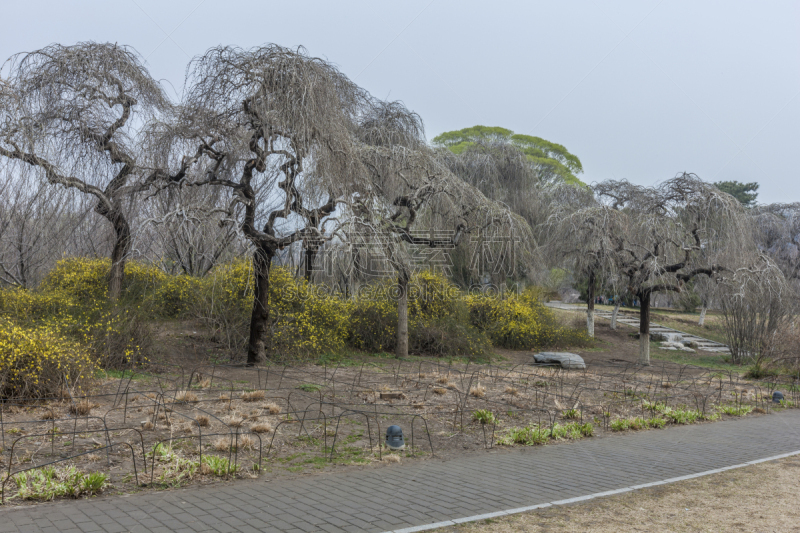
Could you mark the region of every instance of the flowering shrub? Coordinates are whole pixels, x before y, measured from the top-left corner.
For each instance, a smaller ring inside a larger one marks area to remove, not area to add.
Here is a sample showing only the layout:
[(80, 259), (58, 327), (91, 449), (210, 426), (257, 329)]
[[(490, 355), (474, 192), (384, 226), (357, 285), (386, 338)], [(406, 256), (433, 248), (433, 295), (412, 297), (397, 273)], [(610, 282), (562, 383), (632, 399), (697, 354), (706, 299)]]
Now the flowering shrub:
[(45, 326), (31, 328), (19, 326), (7, 320), (0, 319), (0, 398), (33, 398), (58, 395), (64, 385), (73, 389), (82, 387), (89, 381), (96, 371), (97, 367), (86, 348), (76, 341), (64, 336), (56, 330)]
[[(454, 355), (476, 357), (485, 355), (491, 347), (487, 337), (470, 323), (468, 311), (464, 305), (463, 296), (456, 286), (443, 276), (429, 271), (424, 271), (413, 275), (409, 283), (408, 296), (409, 348), (410, 352), (437, 355)], [(396, 280), (386, 279), (365, 288), (352, 304), (349, 341), (355, 348), (371, 351), (391, 351), (396, 347), (397, 322)]]
[[(269, 294), (271, 342), (269, 349), (276, 354), (289, 355), (330, 352), (343, 349), (347, 337), (350, 303), (334, 295), (330, 295), (303, 280), (294, 278), (288, 269), (281, 267), (272, 267), (270, 271), (270, 285)], [(200, 302), (198, 315), (205, 319), (214, 329), (216, 337), (234, 349), (242, 349), (246, 344), (253, 301), (254, 278), (250, 261), (241, 259), (215, 268), (199, 285)]]
[(539, 293), (536, 288), (531, 288), (520, 294), (509, 294), (503, 298), (471, 295), (468, 299), (471, 320), (474, 325), (488, 334), (494, 345), (511, 349), (527, 349), (565, 344), (577, 345), (589, 343), (589, 339), (581, 332), (560, 326), (551, 312), (538, 299)]
[[(254, 281), (251, 260), (243, 258), (218, 266), (202, 279), (165, 273), (154, 265), (128, 261), (122, 297), (114, 303), (107, 300), (108, 259), (71, 258), (60, 261), (37, 290), (11, 289), (0, 290), (0, 315), (21, 327), (44, 329), (81, 345), (104, 367), (119, 367), (145, 362), (150, 342), (149, 322), (155, 317), (197, 316), (211, 326), (214, 338), (238, 353), (246, 347), (253, 304)], [(408, 290), (409, 344), (410, 352), (447, 356), (483, 356), (494, 346), (516, 349), (589, 343), (584, 333), (560, 326), (551, 312), (541, 302), (541, 291), (535, 288), (502, 297), (466, 295), (445, 277), (426, 270), (411, 277)], [(296, 278), (288, 268), (273, 266), (270, 272), (268, 351), (276, 356), (317, 355), (340, 351), (348, 346), (372, 352), (393, 351), (396, 345), (398, 288), (394, 278), (386, 278), (369, 285), (350, 298), (328, 292), (325, 285), (315, 285)]]

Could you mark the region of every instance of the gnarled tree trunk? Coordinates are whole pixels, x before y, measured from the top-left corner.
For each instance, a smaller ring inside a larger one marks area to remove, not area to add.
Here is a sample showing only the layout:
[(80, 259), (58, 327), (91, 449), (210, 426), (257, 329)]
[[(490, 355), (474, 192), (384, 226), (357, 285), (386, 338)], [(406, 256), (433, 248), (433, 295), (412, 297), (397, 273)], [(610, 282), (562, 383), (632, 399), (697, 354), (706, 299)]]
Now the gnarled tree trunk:
[(408, 292), (409, 276), (407, 272), (401, 272), (398, 275), (398, 280), (397, 284), (398, 292), (398, 300), (397, 304), (398, 314), (397, 332), (396, 355), (399, 358), (408, 357)]
[(251, 366), (263, 361), (266, 356), (266, 336), (269, 317), (269, 306), (270, 268), (274, 251), (262, 244), (256, 247), (253, 257), (254, 278), (255, 278), (253, 298), (253, 306), (250, 327), (247, 356), (247, 365)]
[(640, 304), (640, 325), (639, 329), (640, 343), (640, 354), (639, 363), (646, 366), (650, 366), (650, 337), (649, 333), (650, 317), (650, 305), (651, 293), (648, 291), (644, 291), (639, 294)]
[(110, 300), (117, 300), (121, 295), (124, 279), (125, 262), (132, 246), (131, 233), (130, 227), (121, 210), (116, 206), (111, 210), (107, 209), (103, 203), (99, 203), (97, 207), (96, 211), (105, 218), (113, 225), (115, 237), (114, 245), (111, 256), (111, 264), (108, 281), (108, 296)]
[(594, 337), (594, 320), (595, 298), (595, 274), (593, 270), (589, 274), (587, 294), (588, 292), (587, 301), (587, 333), (589, 337)]

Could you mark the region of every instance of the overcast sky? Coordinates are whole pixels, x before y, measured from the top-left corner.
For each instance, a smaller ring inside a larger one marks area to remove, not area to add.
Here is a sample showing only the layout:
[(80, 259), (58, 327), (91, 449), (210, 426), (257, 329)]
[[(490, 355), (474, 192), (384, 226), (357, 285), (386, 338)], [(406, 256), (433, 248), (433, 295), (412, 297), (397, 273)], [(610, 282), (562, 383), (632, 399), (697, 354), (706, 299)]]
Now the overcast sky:
[(363, 1), (261, 1), (173, 0), (68, 1), (0, 0), (0, 58), (55, 42), (68, 44), (84, 40), (107, 41), (130, 45), (143, 55), (153, 76), (173, 86), (175, 99), (181, 93), (187, 61), (215, 45), (230, 44), (248, 47), (269, 42), (291, 47), (303, 45), (314, 55), (326, 57), (352, 79), (378, 97), (401, 100), (424, 118), (428, 139), (442, 132), (478, 124), (500, 126), (562, 144), (583, 161), (586, 183), (618, 178), (649, 185), (683, 171), (694, 172), (707, 181), (732, 180), (760, 182), (760, 202), (800, 201), (800, 174), (794, 161), (800, 142), (800, 1), (718, 1), (482, 2), (461, 0)]

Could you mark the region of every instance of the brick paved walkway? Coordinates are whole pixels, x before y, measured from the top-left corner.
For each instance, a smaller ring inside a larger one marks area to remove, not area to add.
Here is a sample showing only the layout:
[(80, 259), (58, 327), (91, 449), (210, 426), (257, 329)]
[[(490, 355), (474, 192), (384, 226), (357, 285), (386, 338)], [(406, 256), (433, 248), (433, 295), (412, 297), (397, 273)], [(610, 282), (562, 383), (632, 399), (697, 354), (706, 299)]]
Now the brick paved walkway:
[(79, 533), (98, 532), (238, 532), (385, 531), (549, 502), (697, 473), (800, 450), (800, 409), (777, 414), (586, 440), (574, 443), (490, 452), (444, 462), (433, 459), (418, 464), (346, 472), (274, 482), (261, 480), (208, 487), (66, 502), (0, 510), (0, 531)]

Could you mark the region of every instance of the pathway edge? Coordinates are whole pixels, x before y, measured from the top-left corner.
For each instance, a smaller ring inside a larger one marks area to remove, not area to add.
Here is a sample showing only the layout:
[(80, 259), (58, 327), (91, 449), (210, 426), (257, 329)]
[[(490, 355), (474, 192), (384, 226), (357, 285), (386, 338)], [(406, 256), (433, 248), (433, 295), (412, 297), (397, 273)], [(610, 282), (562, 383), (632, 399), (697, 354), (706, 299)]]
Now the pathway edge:
[(384, 533), (413, 533), (460, 524), (526, 512), (558, 505), (564, 505), (618, 494), (655, 486), (673, 483), (714, 474), (798, 455), (800, 455), (800, 450), (786, 453), (755, 460), (744, 463), (658, 481), (607, 491), (524, 507), (498, 511), (428, 524), (387, 531)]

